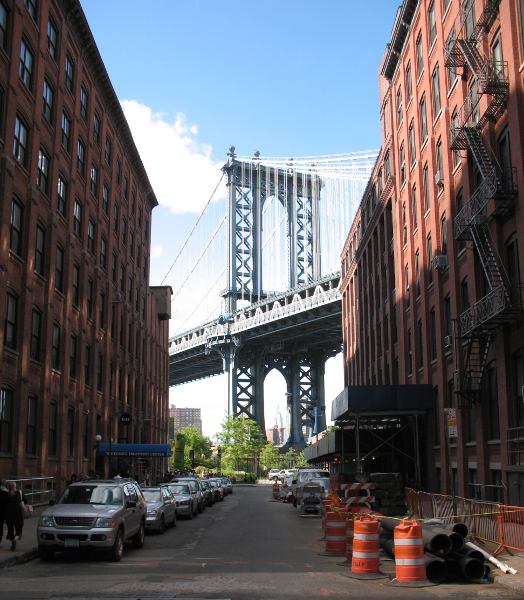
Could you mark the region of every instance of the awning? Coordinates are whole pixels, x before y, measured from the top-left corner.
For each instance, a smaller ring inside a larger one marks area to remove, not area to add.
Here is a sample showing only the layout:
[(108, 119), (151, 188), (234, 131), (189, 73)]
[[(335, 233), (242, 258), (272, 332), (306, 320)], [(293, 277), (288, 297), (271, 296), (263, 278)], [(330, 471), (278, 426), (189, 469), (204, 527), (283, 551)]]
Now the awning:
[(171, 454), (171, 446), (168, 444), (126, 444), (116, 443), (110, 445), (108, 442), (98, 443), (96, 453), (100, 456), (106, 456), (147, 457), (156, 457), (154, 456), (169, 457)]

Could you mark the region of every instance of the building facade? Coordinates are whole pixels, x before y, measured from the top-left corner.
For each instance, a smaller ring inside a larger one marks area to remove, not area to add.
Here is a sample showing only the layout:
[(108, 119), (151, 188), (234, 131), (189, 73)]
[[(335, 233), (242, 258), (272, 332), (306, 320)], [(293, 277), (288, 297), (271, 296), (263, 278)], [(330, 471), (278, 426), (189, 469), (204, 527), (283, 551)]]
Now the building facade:
[[(78, 0), (0, 0), (0, 316), (0, 476), (53, 476), (58, 487), (73, 473), (108, 472), (107, 460), (96, 460), (96, 441), (131, 442), (167, 442), (168, 394), (168, 322), (170, 310), (170, 288), (148, 288), (151, 214), (157, 202), (117, 98)], [(123, 412), (131, 414), (131, 424), (122, 426), (119, 418)]]
[[(520, 441), (524, 436), (524, 331), (521, 306), (524, 265), (524, 83), (524, 1), (518, 0), (405, 0), (399, 9), (379, 75), (382, 148), (342, 254), (343, 325), (346, 385), (432, 384), (434, 411), (427, 415), (424, 439), (426, 486), (433, 491), (450, 492), (453, 487), (458, 495), (522, 504), (524, 500), (524, 464)], [(447, 436), (447, 410), (456, 409), (458, 436)]]
[(194, 427), (202, 435), (202, 429), (201, 408), (187, 408), (189, 407), (179, 408), (173, 405), (169, 409), (170, 416), (173, 420), (173, 427), (174, 433), (173, 438), (183, 427)]

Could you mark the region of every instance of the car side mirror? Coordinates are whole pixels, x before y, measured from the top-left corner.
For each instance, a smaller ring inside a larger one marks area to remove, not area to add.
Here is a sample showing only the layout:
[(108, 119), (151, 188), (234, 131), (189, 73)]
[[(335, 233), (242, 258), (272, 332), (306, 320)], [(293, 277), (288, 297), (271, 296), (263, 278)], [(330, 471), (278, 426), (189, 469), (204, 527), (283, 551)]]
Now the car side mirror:
[(292, 481), (293, 486), (295, 484), (297, 484), (297, 480), (295, 479), (293, 480)]
[(50, 499), (49, 502), (49, 506), (54, 506), (56, 504), (56, 500), (54, 499)]
[(134, 508), (137, 506), (137, 502), (133, 500), (127, 500), (125, 505), (127, 509), (128, 508)]

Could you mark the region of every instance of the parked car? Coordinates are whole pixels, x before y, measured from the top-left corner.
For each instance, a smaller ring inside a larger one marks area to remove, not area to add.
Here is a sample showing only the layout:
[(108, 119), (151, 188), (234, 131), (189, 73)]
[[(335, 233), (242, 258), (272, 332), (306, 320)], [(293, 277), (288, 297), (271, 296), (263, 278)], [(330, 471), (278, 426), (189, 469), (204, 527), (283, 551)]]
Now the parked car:
[(195, 477), (178, 477), (173, 480), (173, 482), (187, 482), (190, 488), (194, 501), (198, 513), (202, 513), (205, 508), (205, 503), (200, 482), (200, 480)]
[(211, 506), (215, 503), (215, 499), (213, 490), (208, 480), (203, 478), (200, 482), (206, 506)]
[(75, 550), (86, 548), (98, 549), (108, 551), (112, 561), (120, 561), (123, 555), (124, 543), (131, 540), (137, 549), (142, 547), (144, 543), (145, 524), (147, 507), (146, 502), (136, 481), (125, 479), (114, 480), (87, 480), (69, 485), (59, 500), (41, 514), (37, 528), (37, 535), (39, 556), (43, 560), (50, 560), (56, 551)]
[(195, 503), (189, 484), (186, 482), (181, 482), (179, 483), (171, 483), (167, 484), (170, 490), (174, 496), (176, 501), (176, 507), (177, 517), (184, 516), (192, 520), (195, 513), (196, 515), (197, 509)]
[(215, 501), (222, 501), (224, 498), (224, 494), (222, 486), (220, 485), (218, 480), (214, 478), (209, 478), (208, 481), (212, 487), (215, 499)]
[(176, 526), (176, 499), (167, 485), (162, 485), (158, 487), (152, 487), (142, 488), (142, 492), (147, 503), (146, 529), (152, 529), (163, 533), (168, 526), (172, 527)]
[(293, 505), (299, 508), (302, 501), (303, 489), (303, 485), (307, 482), (313, 480), (320, 480), (323, 485), (324, 481), (329, 487), (329, 478), (330, 474), (329, 471), (325, 470), (310, 468), (299, 469), (295, 479), (293, 479), (292, 487), (293, 497)]
[(223, 476), (219, 478), (222, 482), (223, 487), (224, 491), (224, 495), (232, 494), (233, 492), (233, 486), (231, 480), (227, 477)]
[(268, 479), (271, 480), (275, 481), (279, 478), (280, 470), (281, 469), (270, 469), (269, 473), (268, 474)]

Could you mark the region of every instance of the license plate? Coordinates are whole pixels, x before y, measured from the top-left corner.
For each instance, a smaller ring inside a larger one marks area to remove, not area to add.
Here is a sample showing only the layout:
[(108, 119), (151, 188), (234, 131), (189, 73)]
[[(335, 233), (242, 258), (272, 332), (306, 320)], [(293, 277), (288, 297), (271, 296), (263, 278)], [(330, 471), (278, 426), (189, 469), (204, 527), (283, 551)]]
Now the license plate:
[(64, 541), (64, 547), (67, 548), (78, 548), (79, 546), (79, 539), (77, 538), (66, 538)]

